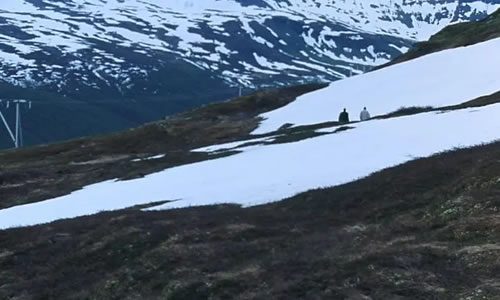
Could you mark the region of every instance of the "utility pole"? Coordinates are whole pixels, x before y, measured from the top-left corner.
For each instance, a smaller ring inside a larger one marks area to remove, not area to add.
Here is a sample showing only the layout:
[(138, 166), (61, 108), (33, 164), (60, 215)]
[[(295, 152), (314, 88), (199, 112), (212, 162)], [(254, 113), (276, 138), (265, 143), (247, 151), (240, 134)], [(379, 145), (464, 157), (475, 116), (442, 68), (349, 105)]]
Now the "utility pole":
[[(0, 109), (0, 116), (11, 138), (14, 143), (14, 144), (17, 148), (17, 143), (15, 138), (3, 114)], [(7, 109), (9, 105), (8, 103), (10, 102), (7, 102)]]
[(243, 96), (242, 95), (242, 88), (240, 85), (239, 90), (239, 97)]
[(31, 109), (31, 101), (23, 100), (14, 100), (6, 101), (0, 100), (0, 103), (6, 102), (6, 108), (8, 109), (10, 105), (10, 101), (14, 103), (16, 107), (15, 112), (15, 129), (14, 127), (15, 132), (13, 132), (8, 123), (4, 115), (0, 109), (0, 117), (10, 136), (14, 144), (15, 148), (18, 148), (23, 146), (22, 120), (21, 117), (21, 109), (20, 111), (22, 105), (26, 105), (28, 109)]
[(20, 134), (20, 122), (19, 115), (20, 117), (19, 108), (19, 104), (20, 103), (16, 102), (16, 126), (15, 130), (16, 134), (16, 148), (19, 148), (20, 146), (19, 138)]

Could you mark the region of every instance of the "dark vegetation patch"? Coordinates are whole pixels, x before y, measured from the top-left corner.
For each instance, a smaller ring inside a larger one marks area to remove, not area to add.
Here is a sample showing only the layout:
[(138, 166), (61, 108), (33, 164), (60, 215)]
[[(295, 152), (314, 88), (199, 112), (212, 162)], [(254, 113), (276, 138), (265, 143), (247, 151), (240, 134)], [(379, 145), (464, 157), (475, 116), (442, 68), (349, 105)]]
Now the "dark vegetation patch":
[(399, 63), (407, 61), (432, 53), (448, 49), (472, 45), (489, 40), (500, 37), (500, 9), (495, 12), (481, 21), (460, 23), (448, 26), (433, 36), (427, 41), (416, 43), (410, 51), (387, 64), (381, 66), (375, 69), (382, 68)]
[(477, 98), (455, 106), (449, 106), (444, 109), (459, 109), (473, 107), (478, 107), (498, 103), (500, 102), (500, 91), (489, 95)]
[(283, 135), (277, 136), (273, 141), (262, 143), (266, 145), (290, 143), (299, 141), (324, 135), (328, 134), (329, 133), (317, 132), (314, 130), (303, 130), (301, 131), (295, 131), (291, 133)]
[(393, 112), (389, 113), (385, 115), (375, 117), (375, 119), (385, 119), (403, 116), (419, 114), (420, 113), (436, 111), (448, 111), (469, 108), (485, 106), (493, 104), (500, 103), (500, 92), (497, 92), (490, 95), (480, 97), (457, 105), (438, 107), (427, 106), (421, 107), (414, 106), (412, 107), (403, 107)]
[(333, 132), (335, 133), (342, 132), (352, 129), (354, 129), (354, 127), (347, 126), (343, 126), (338, 128)]
[(395, 111), (385, 115), (380, 118), (390, 118), (416, 114), (420, 113), (427, 112), (434, 110), (434, 108), (430, 106), (421, 107), (413, 106), (411, 107), (402, 107)]
[[(349, 130), (355, 128), (350, 126), (341, 126), (337, 128), (331, 132), (322, 132), (317, 130), (323, 129), (327, 129), (339, 125), (339, 122), (327, 122), (311, 125), (299, 126), (288, 129), (285, 131), (278, 131), (283, 133), (270, 142), (260, 143), (266, 145), (273, 144), (277, 144), (290, 143), (299, 141), (320, 136), (333, 134)], [(356, 123), (355, 121), (351, 123)]]
[(282, 202), (245, 209), (232, 205), (225, 205), (156, 212), (144, 212), (136, 208), (100, 214), (38, 226), (0, 231), (0, 299), (416, 299), (498, 299), (500, 289), (496, 283), (500, 280), (500, 221), (500, 143), (445, 153), (385, 170), (361, 180), (333, 188), (316, 190), (301, 194)]

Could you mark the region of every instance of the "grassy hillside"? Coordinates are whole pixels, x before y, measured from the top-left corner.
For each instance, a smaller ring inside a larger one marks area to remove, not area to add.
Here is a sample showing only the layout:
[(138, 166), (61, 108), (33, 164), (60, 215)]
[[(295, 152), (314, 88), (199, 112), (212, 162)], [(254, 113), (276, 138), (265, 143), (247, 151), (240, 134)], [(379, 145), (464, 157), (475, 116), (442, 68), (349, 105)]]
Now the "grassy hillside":
[(460, 23), (448, 26), (441, 31), (431, 37), (430, 40), (417, 43), (414, 46), (409, 52), (395, 59), (389, 63), (379, 67), (381, 68), (420, 57), (431, 53), (453, 48), (471, 45), (481, 42), (500, 37), (500, 9), (481, 21)]
[[(283, 106), (302, 94), (324, 87), (326, 85), (305, 85), (279, 89), (264, 90), (227, 102), (213, 104), (171, 117), (167, 120), (148, 124), (141, 127), (106, 136), (78, 139), (67, 142), (13, 151), (0, 152), (0, 209), (18, 204), (38, 201), (65, 194), (89, 184), (109, 179), (137, 177), (170, 167), (211, 158), (206, 154), (189, 152), (194, 148), (246, 138), (258, 126), (258, 114)], [(159, 153), (167, 155), (169, 159), (131, 163), (132, 159), (151, 156)], [(70, 119), (70, 116), (62, 116)]]

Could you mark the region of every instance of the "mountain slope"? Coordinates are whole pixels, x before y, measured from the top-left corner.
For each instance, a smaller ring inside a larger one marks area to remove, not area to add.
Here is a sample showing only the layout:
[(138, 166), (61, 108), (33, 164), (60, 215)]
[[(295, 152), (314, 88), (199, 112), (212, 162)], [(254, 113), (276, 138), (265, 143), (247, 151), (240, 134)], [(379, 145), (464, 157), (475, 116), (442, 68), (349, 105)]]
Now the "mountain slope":
[[(492, 122), (500, 113), (500, 103), (491, 106), (447, 112), (420, 114), (415, 116), (373, 121), (351, 126), (347, 131), (338, 133), (335, 127), (322, 129), (323, 135), (298, 142), (273, 144), (278, 137), (267, 138), (263, 145), (251, 140), (236, 147), (226, 147), (233, 151), (240, 151), (241, 153), (226, 157), (169, 169), (137, 179), (120, 181), (112, 180), (85, 187), (68, 195), (33, 204), (0, 210), (0, 230), (16, 226), (29, 226), (111, 210), (118, 210), (140, 205), (168, 202), (150, 209), (167, 209), (231, 203), (247, 206), (259, 205), (284, 199), (309, 190), (346, 183), (388, 167), (400, 164), (417, 157), (426, 157), (436, 153), (457, 147), (467, 147), (495, 141), (500, 137), (500, 122)], [(143, 159), (148, 160), (169, 159), (165, 154)], [(367, 153), (367, 149), (373, 149), (377, 152)], [(408, 141), (413, 142), (412, 146), (408, 148)]]
[[(85, 187), (81, 190), (42, 202), (0, 210), (0, 228), (39, 224), (63, 218), (71, 218), (106, 210), (113, 210), (151, 203), (168, 202), (157, 209), (164, 209), (226, 203), (236, 203), (244, 205), (257, 205), (277, 201), (313, 189), (345, 183), (417, 157), (425, 157), (457, 147), (466, 147), (492, 142), (499, 138), (500, 124), (495, 117), (499, 112), (498, 104), (477, 108), (435, 112), (368, 121), (343, 127), (336, 124), (336, 113), (346, 106), (350, 109), (367, 105), (375, 116), (387, 115), (401, 107), (420, 106), (446, 107), (463, 103), (500, 91), (500, 84), (496, 79), (500, 74), (500, 60), (496, 54), (500, 45), (500, 39), (494, 39), (475, 45), (443, 51), (362, 75), (335, 82), (323, 89), (304, 95), (282, 107), (260, 115), (264, 119), (253, 133), (265, 136), (226, 145), (218, 145), (192, 151), (208, 153), (208, 158), (215, 153), (215, 159), (172, 168), (137, 179), (120, 181), (109, 180)], [(304, 125), (321, 125), (304, 136), (296, 135)], [(159, 152), (142, 160), (170, 160), (169, 156)], [(279, 132), (288, 124), (299, 128), (296, 132)], [(134, 164), (128, 154), (119, 161), (124, 164)], [(366, 151), (373, 148), (378, 149), (377, 156), (367, 155)], [(99, 164), (98, 160), (92, 159), (79, 164)], [(417, 84), (407, 78), (422, 78)], [(408, 139), (416, 144), (408, 148)], [(346, 105), (343, 99), (353, 99)]]
[(460, 23), (449, 26), (431, 37), (429, 41), (425, 41), (415, 44), (413, 48), (408, 52), (385, 65), (380, 66), (381, 68), (391, 64), (394, 64), (412, 59), (435, 52), (446, 49), (471, 45), (491, 39), (500, 37), (500, 9), (481, 21)]
[[(278, 108), (296, 99), (299, 95), (325, 87), (325, 85), (305, 85), (287, 88), (264, 90), (226, 102), (209, 105), (171, 117), (164, 121), (152, 123), (133, 129), (106, 136), (101, 136), (13, 151), (0, 152), (0, 190), (1, 197), (0, 208), (39, 201), (66, 194), (90, 184), (115, 178), (135, 178), (171, 167), (207, 159), (207, 154), (193, 152), (189, 150), (212, 144), (222, 143), (246, 137), (258, 126), (257, 114)], [(155, 156), (159, 154), (166, 154), (170, 159), (147, 160), (136, 162), (132, 160)]]
[[(200, 2), (178, 0), (167, 3), (152, 0), (123, 2), (114, 0), (102, 1), (26, 1), (2, 4), (3, 32), (2, 53), (4, 80), (20, 85), (45, 85), (57, 82), (59, 90), (64, 88), (65, 93), (73, 93), (78, 88), (97, 89), (110, 92), (115, 89), (126, 95), (145, 92), (163, 94), (162, 82), (152, 82), (142, 86), (155, 74), (171, 67), (172, 62), (179, 60), (191, 63), (231, 83), (247, 86), (282, 82), (287, 83), (297, 75), (332, 79), (344, 77), (349, 64), (372, 66), (387, 61), (411, 45), (412, 40), (423, 40), (452, 22), (480, 19), (500, 6), (496, 1), (436, 1), (432, 4), (424, 2), (380, 1), (376, 4), (367, 5), (354, 1), (342, 1), (333, 5), (327, 1), (311, 0), (301, 2), (259, 1), (244, 4), (231, 0)], [(288, 81), (279, 79), (284, 76), (291, 76)], [(289, 74), (281, 74), (285, 68)], [(23, 70), (16, 71), (21, 65)]]
[[(312, 0), (297, 2), (266, 0), (247, 2), (231, 0), (198, 2), (192, 1), (96, 1), (25, 0), (16, 2), (4, 1), (0, 6), (0, 80), (6, 84), (31, 91), (9, 94), (8, 98), (22, 97), (45, 102), (54, 98), (66, 100), (67, 106), (39, 111), (40, 115), (69, 115), (80, 121), (58, 134), (67, 122), (57, 118), (39, 126), (41, 120), (37, 115), (31, 124), (27, 123), (26, 144), (33, 144), (128, 127), (217, 100), (231, 98), (238, 94), (238, 87), (245, 87), (244, 92), (264, 86), (278, 86), (309, 82), (334, 80), (365, 71), (405, 52), (415, 40), (425, 39), (451, 22), (479, 19), (500, 6), (498, 1), (451, 1), (415, 2), (383, 0), (369, 6), (358, 1), (340, 1), (333, 6), (329, 1)], [(70, 105), (71, 101), (96, 102), (104, 115), (93, 119), (94, 104), (77, 109)], [(0, 146), (9, 143), (6, 135), (0, 135)]]
[[(310, 112), (319, 116), (311, 123), (296, 121), (293, 113), (279, 120), (297, 122), (266, 134), (252, 135), (259, 126), (259, 114), (298, 104), (297, 96), (311, 97), (321, 91), (336, 91), (335, 86), (313, 85), (260, 92), (228, 102), (211, 105), (128, 131), (108, 136), (89, 138), (35, 148), (0, 152), (0, 221), (11, 218), (10, 226), (25, 221), (19, 213), (31, 214), (35, 223), (72, 216), (67, 213), (89, 208), (117, 209), (126, 205), (142, 204), (128, 208), (28, 227), (0, 230), (0, 299), (374, 299), (497, 299), (500, 294), (499, 281), (499, 169), (500, 144), (496, 143), (459, 150), (455, 149), (499, 139), (500, 93), (483, 96), (486, 85), (468, 85), (458, 82), (421, 92), (437, 108), (416, 108), (385, 114), (388, 109), (382, 102), (373, 102), (371, 108), (383, 114), (365, 122), (335, 123), (335, 115), (325, 120), (322, 106), (311, 105)], [(488, 54), (497, 47), (498, 40), (493, 39), (478, 45), (431, 54), (418, 59), (427, 76), (437, 81), (444, 76), (440, 64), (431, 64), (433, 57), (456, 60), (449, 71), (461, 73), (462, 62), (472, 48), (476, 53), (475, 59), (486, 69), (483, 81), (496, 85), (498, 65)], [(360, 91), (380, 74), (398, 73), (401, 68), (413, 68), (410, 61), (372, 72), (372, 76), (356, 76)], [(237, 205), (217, 205), (164, 210), (192, 204), (230, 203), (255, 204), (282, 199), (274, 203), (244, 208)], [(455, 95), (455, 88), (475, 99), (442, 99), (432, 96), (434, 92)], [(388, 94), (386, 99), (402, 99), (400, 105), (411, 106), (416, 97)], [(428, 158), (418, 157), (440, 152)]]

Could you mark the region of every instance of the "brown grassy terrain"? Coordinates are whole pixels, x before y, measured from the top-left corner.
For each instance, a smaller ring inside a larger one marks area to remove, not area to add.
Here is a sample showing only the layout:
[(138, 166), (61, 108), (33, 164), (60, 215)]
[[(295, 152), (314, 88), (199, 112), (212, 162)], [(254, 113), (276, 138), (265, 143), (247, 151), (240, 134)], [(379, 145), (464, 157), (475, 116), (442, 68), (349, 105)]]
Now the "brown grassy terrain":
[(500, 103), (500, 92), (497, 92), (490, 95), (480, 97), (460, 104), (448, 106), (440, 107), (433, 107), (429, 106), (421, 107), (403, 107), (393, 112), (380, 116), (375, 116), (374, 119), (385, 119), (421, 113), (436, 111), (446, 111), (477, 107), (485, 106), (493, 104)]
[(338, 187), (308, 192), (279, 203), (245, 209), (235, 206), (217, 206), (158, 212), (143, 212), (138, 209), (123, 210), (33, 227), (0, 231), (0, 299), (349, 299), (499, 299), (500, 295), (500, 143), (477, 148), (462, 150), (415, 161), (377, 173), (367, 178)]

